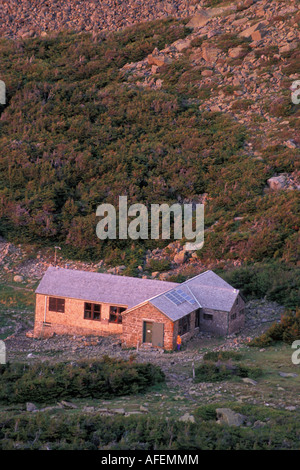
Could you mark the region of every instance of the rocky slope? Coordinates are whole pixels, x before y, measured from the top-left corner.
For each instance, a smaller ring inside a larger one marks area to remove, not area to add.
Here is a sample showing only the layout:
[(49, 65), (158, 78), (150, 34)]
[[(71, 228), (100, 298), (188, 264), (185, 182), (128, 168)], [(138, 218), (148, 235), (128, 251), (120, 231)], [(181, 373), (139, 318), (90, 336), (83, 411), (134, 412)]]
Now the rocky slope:
[(197, 11), (200, 7), (200, 2), (193, 0), (164, 0), (160, 1), (152, 0), (145, 2), (137, 0), (95, 0), (87, 2), (76, 0), (69, 2), (62, 0), (35, 0), (31, 1), (17, 0), (3, 0), (0, 11), (0, 30), (3, 35), (10, 37), (31, 37), (45, 32), (65, 30), (84, 31), (92, 31), (96, 32), (107, 30), (117, 30), (136, 23), (163, 18), (170, 16), (177, 17), (187, 17)]
[[(141, 62), (126, 65), (123, 69), (128, 80), (133, 80), (132, 76), (138, 77), (138, 85), (146, 88), (163, 89), (164, 85), (160, 75), (160, 69), (165, 65), (187, 57), (193, 69), (201, 71), (201, 89), (210, 91), (210, 96), (201, 102), (200, 109), (228, 113), (241, 123), (246, 125), (250, 132), (246, 146), (247, 153), (257, 160), (262, 160), (264, 151), (269, 145), (280, 145), (291, 150), (290, 155), (299, 155), (300, 137), (298, 125), (286, 118), (288, 114), (282, 108), (292, 102), (291, 94), (299, 75), (299, 44), (300, 34), (299, 30), (300, 6), (295, 1), (280, 2), (264, 0), (260, 1), (246, 0), (237, 4), (232, 3), (224, 7), (199, 9), (186, 25), (194, 31), (183, 40), (179, 40), (160, 51), (156, 50)], [(286, 189), (291, 190), (300, 188), (299, 181), (299, 169), (290, 174), (277, 174), (268, 180), (268, 190)]]

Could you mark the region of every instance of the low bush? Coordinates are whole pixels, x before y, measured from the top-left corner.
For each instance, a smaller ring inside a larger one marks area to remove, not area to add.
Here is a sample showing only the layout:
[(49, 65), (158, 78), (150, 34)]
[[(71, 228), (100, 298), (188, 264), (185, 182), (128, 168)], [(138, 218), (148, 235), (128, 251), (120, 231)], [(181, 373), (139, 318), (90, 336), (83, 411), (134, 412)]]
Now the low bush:
[(300, 336), (300, 310), (299, 308), (294, 311), (290, 310), (286, 311), (282, 317), (280, 323), (274, 323), (265, 333), (251, 341), (249, 344), (251, 346), (264, 347), (269, 346), (279, 341), (290, 344), (295, 340), (299, 340)]
[(238, 361), (242, 358), (242, 354), (239, 353), (234, 351), (211, 351), (207, 353), (203, 356), (204, 361), (205, 360), (212, 361), (220, 361), (233, 360)]
[(148, 269), (155, 272), (161, 272), (166, 271), (170, 269), (171, 265), (170, 261), (165, 259), (158, 260), (154, 259), (152, 259), (148, 262), (147, 266), (147, 270)]
[(124, 395), (135, 394), (142, 392), (151, 386), (164, 381), (164, 374), (158, 367), (148, 363), (142, 364), (113, 359), (106, 357), (99, 361), (82, 361), (74, 363), (62, 363), (54, 364), (46, 363), (34, 365), (20, 364), (16, 363), (0, 365), (0, 403), (23, 403), (30, 401), (41, 403), (48, 403), (60, 399), (85, 398), (111, 398)]
[(235, 377), (248, 377), (254, 379), (259, 378), (262, 374), (262, 370), (259, 368), (250, 367), (243, 365), (234, 365), (227, 363), (223, 363), (219, 362), (215, 363), (211, 362), (207, 362), (202, 364), (195, 369), (195, 383), (204, 382), (219, 382), (231, 379)]

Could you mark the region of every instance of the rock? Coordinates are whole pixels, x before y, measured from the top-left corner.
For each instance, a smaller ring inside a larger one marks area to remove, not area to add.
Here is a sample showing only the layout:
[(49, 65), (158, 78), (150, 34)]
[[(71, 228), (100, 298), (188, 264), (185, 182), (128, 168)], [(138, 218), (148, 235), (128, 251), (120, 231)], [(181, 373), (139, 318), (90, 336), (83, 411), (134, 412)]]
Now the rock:
[(247, 383), (253, 385), (257, 385), (257, 382), (254, 380), (250, 378), (247, 377), (242, 379), (244, 383)]
[(242, 46), (238, 46), (233, 48), (232, 48), (228, 50), (228, 53), (229, 57), (234, 58), (240, 58), (244, 56), (245, 54), (245, 48)]
[(187, 24), (186, 26), (189, 28), (193, 28), (193, 29), (202, 27), (203, 26), (211, 19), (211, 15), (206, 11), (203, 9), (196, 13), (192, 18)]
[(24, 279), (23, 276), (19, 275), (15, 275), (13, 279), (14, 279), (14, 282), (20, 283), (18, 282), (23, 282)]
[(59, 401), (59, 405), (63, 407), (63, 408), (72, 409), (77, 409), (77, 406), (74, 404), (70, 402), (64, 401), (64, 400), (60, 402)]
[(180, 39), (171, 44), (174, 47), (180, 52), (189, 47), (190, 47), (191, 43), (192, 40), (190, 38), (186, 38), (184, 39)]
[(285, 378), (292, 377), (296, 377), (299, 375), (295, 373), (291, 373), (279, 372), (279, 374), (280, 376)]
[(205, 77), (209, 77), (213, 75), (213, 71), (209, 69), (206, 69), (202, 71), (201, 74), (201, 75)]
[(160, 273), (159, 275), (159, 279), (163, 281), (166, 281), (168, 279), (169, 275), (169, 273), (167, 272), (163, 273)]
[(244, 10), (248, 8), (252, 5), (253, 5), (254, 1), (255, 0), (243, 0), (245, 1), (238, 2), (237, 6), (237, 10), (240, 11)]
[(183, 249), (181, 252), (177, 253), (174, 257), (174, 262), (177, 264), (183, 264), (185, 262), (186, 258), (186, 253)]
[(283, 189), (286, 185), (286, 177), (283, 173), (282, 175), (272, 177), (267, 180), (268, 185), (270, 189), (274, 190), (278, 190)]
[(287, 52), (289, 52), (296, 49), (297, 48), (299, 44), (298, 41), (294, 41), (286, 44), (280, 47), (279, 48), (279, 53), (281, 54)]
[(215, 63), (219, 55), (222, 51), (208, 43), (204, 43), (202, 46), (202, 57), (205, 61), (209, 63)]
[(283, 143), (288, 147), (288, 148), (293, 149), (297, 148), (297, 146), (295, 142), (291, 139), (288, 140)]
[(125, 410), (124, 408), (120, 408), (118, 409), (113, 409), (112, 412), (116, 414), (120, 414), (123, 415), (125, 414)]
[(155, 65), (159, 67), (172, 63), (172, 59), (168, 56), (162, 53), (161, 53), (156, 47), (152, 53), (153, 54), (148, 55), (147, 59), (149, 65)]
[(284, 408), (288, 411), (296, 411), (297, 407), (295, 406), (288, 406)]
[(26, 411), (30, 412), (34, 412), (38, 411), (38, 409), (35, 404), (31, 403), (32, 402), (27, 402), (26, 405)]
[(193, 415), (190, 415), (187, 411), (184, 415), (179, 418), (179, 421), (184, 422), (190, 422), (194, 423), (195, 421), (195, 419)]
[(245, 423), (246, 417), (240, 414), (235, 412), (228, 408), (219, 408), (217, 409), (216, 410), (217, 418), (217, 422), (220, 424), (226, 424), (230, 426), (240, 426)]
[(262, 39), (267, 33), (265, 29), (265, 23), (261, 22), (259, 22), (252, 26), (241, 32), (238, 36), (248, 38), (246, 39), (251, 39), (254, 41), (258, 41)]

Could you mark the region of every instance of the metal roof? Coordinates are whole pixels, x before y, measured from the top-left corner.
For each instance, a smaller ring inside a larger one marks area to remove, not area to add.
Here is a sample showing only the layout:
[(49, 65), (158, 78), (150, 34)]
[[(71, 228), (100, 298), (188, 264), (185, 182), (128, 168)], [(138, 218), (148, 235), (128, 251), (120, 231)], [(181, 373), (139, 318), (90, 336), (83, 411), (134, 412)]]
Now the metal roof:
[(178, 283), (116, 275), (78, 270), (74, 270), (57, 267), (49, 267), (43, 277), (36, 290), (37, 294), (78, 299), (95, 302), (126, 306), (129, 308), (141, 303), (148, 299), (164, 292), (178, 285)]

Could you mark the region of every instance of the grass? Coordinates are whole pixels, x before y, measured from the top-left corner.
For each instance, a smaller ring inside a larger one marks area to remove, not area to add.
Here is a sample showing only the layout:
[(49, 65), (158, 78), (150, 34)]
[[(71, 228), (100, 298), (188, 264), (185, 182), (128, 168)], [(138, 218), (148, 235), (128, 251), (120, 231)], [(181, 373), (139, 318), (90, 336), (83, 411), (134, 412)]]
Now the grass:
[(16, 285), (12, 286), (5, 284), (0, 284), (0, 339), (3, 340), (14, 332), (15, 328), (18, 324), (21, 324), (28, 328), (32, 325), (34, 314), (35, 297), (33, 289), (28, 289), (21, 285), (16, 283)]

